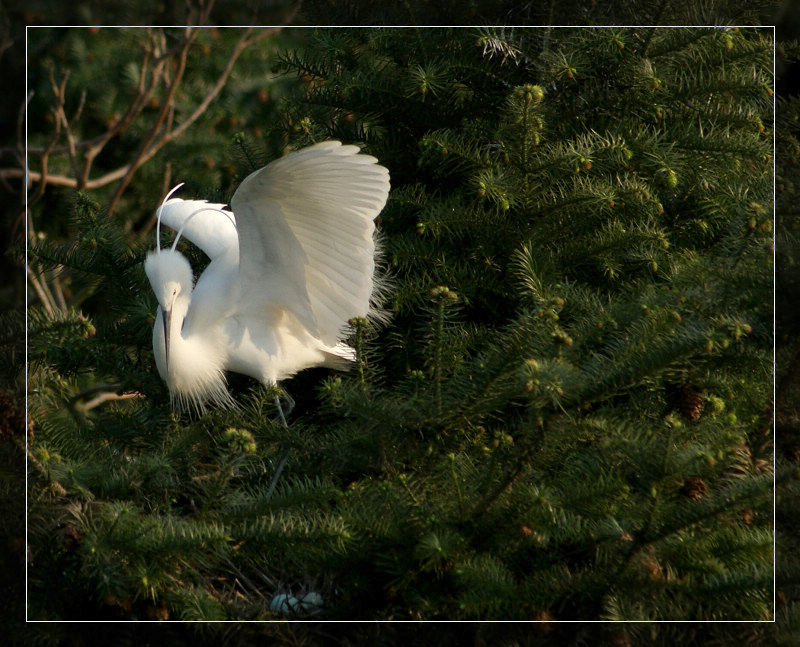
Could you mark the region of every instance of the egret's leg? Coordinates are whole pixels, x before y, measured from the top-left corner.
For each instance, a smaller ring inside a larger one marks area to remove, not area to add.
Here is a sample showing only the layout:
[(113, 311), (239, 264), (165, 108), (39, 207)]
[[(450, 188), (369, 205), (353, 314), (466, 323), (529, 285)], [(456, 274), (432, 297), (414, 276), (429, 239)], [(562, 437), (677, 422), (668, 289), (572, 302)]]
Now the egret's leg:
[[(279, 396), (275, 394), (274, 400), (279, 416), (282, 422), (284, 427), (288, 429), (288, 424), (285, 416), (282, 409)], [(293, 409), (293, 402), (291, 407)]]
[[(267, 495), (267, 499), (271, 498), (272, 495), (282, 472), (285, 466), (291, 451), (291, 447), (286, 447), (281, 456), (276, 467), (275, 473), (271, 482)], [(274, 398), (275, 404), (277, 408), (279, 416), (285, 428), (288, 429), (288, 424), (287, 422), (281, 406), (279, 397), (276, 395)], [(293, 400), (289, 397), (290, 411), (294, 406)]]

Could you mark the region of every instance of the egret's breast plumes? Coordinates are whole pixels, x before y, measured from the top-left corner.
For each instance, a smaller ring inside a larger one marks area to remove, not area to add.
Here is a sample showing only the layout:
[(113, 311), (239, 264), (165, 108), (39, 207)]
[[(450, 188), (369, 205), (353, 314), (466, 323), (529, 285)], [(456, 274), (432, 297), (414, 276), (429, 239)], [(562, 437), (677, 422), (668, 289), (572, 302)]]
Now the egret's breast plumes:
[(211, 335), (206, 339), (196, 336), (184, 337), (180, 330), (173, 330), (170, 339), (169, 357), (167, 361), (163, 325), (157, 320), (154, 326), (154, 349), (157, 368), (168, 387), (173, 408), (179, 411), (192, 411), (199, 415), (205, 413), (207, 402), (226, 408), (234, 407), (235, 403), (227, 389), (224, 371), (225, 359), (224, 349), (216, 348)]

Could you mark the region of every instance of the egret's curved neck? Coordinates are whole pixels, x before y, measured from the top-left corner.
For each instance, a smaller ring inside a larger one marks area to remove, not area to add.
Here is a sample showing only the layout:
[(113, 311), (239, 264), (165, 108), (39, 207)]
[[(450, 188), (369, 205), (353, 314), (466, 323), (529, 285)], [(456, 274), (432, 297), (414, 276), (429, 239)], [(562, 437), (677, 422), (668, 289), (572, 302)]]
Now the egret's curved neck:
[(186, 342), (183, 336), (184, 325), (191, 301), (191, 286), (187, 294), (181, 293), (174, 301), (170, 310), (165, 315), (165, 320), (161, 323), (165, 327), (166, 341), (164, 351), (166, 358), (165, 368), (170, 378), (179, 378), (181, 372), (186, 370), (187, 366), (186, 357), (191, 357), (191, 353), (187, 353)]
[(174, 339), (177, 344), (183, 341), (182, 334), (183, 325), (188, 314), (191, 303), (191, 286), (186, 291), (181, 293), (175, 300), (172, 307), (170, 326), (170, 340)]

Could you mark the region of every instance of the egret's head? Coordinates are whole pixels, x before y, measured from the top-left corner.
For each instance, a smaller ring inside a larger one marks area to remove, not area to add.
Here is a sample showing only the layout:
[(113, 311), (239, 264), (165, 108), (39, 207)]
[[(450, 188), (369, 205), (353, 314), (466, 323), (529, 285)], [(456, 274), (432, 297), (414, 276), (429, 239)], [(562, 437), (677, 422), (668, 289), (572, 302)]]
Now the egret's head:
[(161, 249), (160, 240), (161, 216), (165, 205), (171, 196), (184, 185), (180, 183), (167, 194), (157, 212), (156, 237), (156, 249), (148, 254), (145, 263), (145, 270), (163, 313), (171, 312), (175, 302), (182, 294), (187, 295), (191, 293), (193, 278), (191, 267), (188, 261), (176, 250), (179, 234), (171, 249)]
[(158, 301), (163, 311), (171, 311), (177, 299), (182, 296), (187, 297), (191, 295), (193, 279), (192, 269), (187, 259), (178, 250), (164, 249), (151, 252), (147, 255), (145, 263), (145, 271)]
[(191, 266), (186, 258), (176, 250), (157, 250), (148, 254), (145, 263), (145, 270), (160, 306), (162, 321), (155, 324), (163, 326), (164, 350), (164, 365), (165, 373), (169, 375), (170, 338), (173, 326), (173, 319), (178, 325), (177, 331), (179, 331), (186, 313), (191, 295), (193, 278)]

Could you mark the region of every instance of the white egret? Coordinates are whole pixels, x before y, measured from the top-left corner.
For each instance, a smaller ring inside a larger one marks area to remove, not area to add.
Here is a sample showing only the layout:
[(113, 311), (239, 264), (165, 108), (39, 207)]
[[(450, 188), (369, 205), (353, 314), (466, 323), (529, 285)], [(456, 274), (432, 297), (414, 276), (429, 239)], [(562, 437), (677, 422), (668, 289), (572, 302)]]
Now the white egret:
[[(225, 371), (243, 373), (271, 386), (301, 370), (315, 366), (342, 368), (355, 358), (354, 350), (343, 342), (348, 320), (373, 314), (376, 297), (374, 220), (386, 204), (389, 188), (389, 171), (356, 147), (329, 140), (290, 154), (247, 176), (231, 199), (232, 212), (223, 205), (196, 200), (169, 199), (176, 187), (158, 209), (157, 248), (146, 257), (145, 270), (159, 303), (153, 330), (154, 355), (158, 371), (167, 384), (173, 407), (203, 413), (208, 402), (228, 408), (234, 404), (226, 386)], [(182, 234), (207, 254), (210, 262), (193, 287), (192, 266), (175, 247)], [(179, 232), (171, 249), (160, 249), (160, 222)]]

